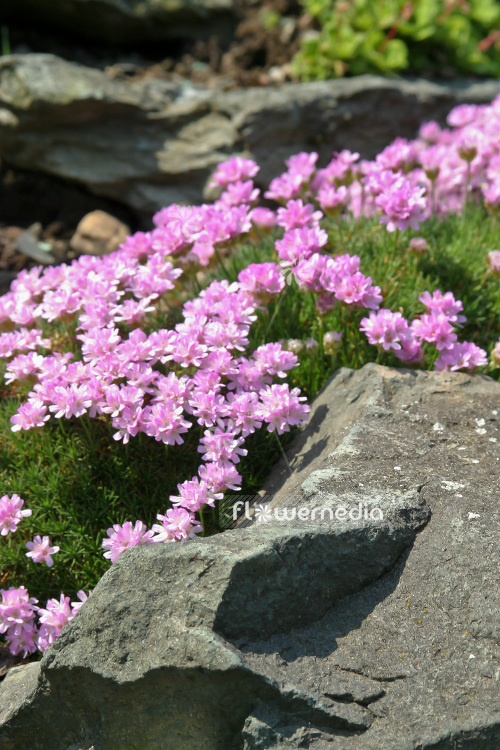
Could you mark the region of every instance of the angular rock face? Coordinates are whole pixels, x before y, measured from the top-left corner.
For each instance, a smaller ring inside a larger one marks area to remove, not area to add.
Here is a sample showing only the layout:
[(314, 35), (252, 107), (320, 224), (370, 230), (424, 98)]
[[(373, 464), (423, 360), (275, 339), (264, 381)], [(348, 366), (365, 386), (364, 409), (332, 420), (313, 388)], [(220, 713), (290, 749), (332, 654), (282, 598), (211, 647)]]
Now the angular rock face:
[(500, 744), (498, 553), (500, 385), (485, 376), (396, 370), (369, 364), (360, 371), (340, 370), (315, 400), (308, 425), (288, 453), (295, 473), (288, 479), (279, 465), (267, 485), (269, 496), (266, 521), (187, 544), (146, 546), (128, 550), (107, 572), (86, 604), (38, 665), (12, 670), (0, 688), (0, 746), (6, 750), (123, 750), (135, 748), (174, 750), (299, 750), (400, 750), (465, 748), (491, 750)]
[(500, 82), (466, 83), (443, 86), (424, 81), (399, 81), (364, 75), (353, 79), (223, 91), (196, 89), (157, 79), (138, 82), (115, 81), (100, 71), (71, 63), (50, 55), (18, 55), (0, 58), (0, 154), (6, 163), (19, 168), (46, 173), (78, 183), (94, 193), (116, 200), (148, 216), (159, 208), (174, 202), (202, 202), (209, 175), (218, 163), (235, 153), (255, 158), (261, 167), (257, 182), (262, 188), (284, 170), (284, 160), (297, 151), (318, 151), (322, 165), (330, 161), (333, 151), (349, 148), (371, 159), (396, 136), (415, 137), (422, 120), (434, 119), (443, 122), (450, 109), (460, 102), (490, 102), (500, 91)]
[(234, 22), (233, 16), (234, 0), (2, 0), (3, 18), (23, 23), (28, 16), (34, 22), (68, 31), (73, 36), (83, 36), (94, 42), (98, 40), (109, 43), (140, 43), (148, 40), (195, 39), (215, 34), (229, 39)]

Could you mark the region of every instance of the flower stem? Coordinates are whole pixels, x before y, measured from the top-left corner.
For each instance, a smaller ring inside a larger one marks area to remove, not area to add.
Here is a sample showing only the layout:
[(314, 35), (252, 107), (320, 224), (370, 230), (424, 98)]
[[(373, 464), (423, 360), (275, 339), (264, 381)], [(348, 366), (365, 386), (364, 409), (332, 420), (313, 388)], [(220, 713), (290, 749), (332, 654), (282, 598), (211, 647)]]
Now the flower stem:
[(264, 342), (277, 316), (283, 297), (284, 296), (283, 291), (281, 291), (276, 305), (272, 316), (270, 320), (264, 335)]
[(292, 470), (285, 453), (278, 435), (277, 431), (273, 431), (276, 438), (281, 454), (282, 457), (285, 463), (289, 476), (293, 476), (293, 474)]
[(467, 161), (467, 167), (465, 187), (465, 191), (463, 207), (463, 217), (465, 218), (467, 210), (468, 202), (469, 184), (470, 186), (471, 168), (470, 161)]

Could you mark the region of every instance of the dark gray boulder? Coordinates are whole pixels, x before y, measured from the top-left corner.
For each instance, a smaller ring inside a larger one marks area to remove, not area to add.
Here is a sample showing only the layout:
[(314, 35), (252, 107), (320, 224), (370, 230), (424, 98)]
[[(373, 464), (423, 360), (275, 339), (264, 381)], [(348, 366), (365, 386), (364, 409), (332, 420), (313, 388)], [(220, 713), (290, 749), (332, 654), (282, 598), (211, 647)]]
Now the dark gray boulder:
[[(13, 670), (0, 687), (0, 746), (6, 750), (126, 750), (130, 748), (176, 750), (299, 750), (397, 750), (493, 748), (500, 744), (498, 555), (500, 385), (485, 376), (404, 371), (369, 364), (360, 371), (340, 370), (314, 402), (310, 422), (288, 453), (295, 473), (288, 479), (280, 465), (267, 483), (260, 520), (212, 538), (175, 545), (155, 545), (128, 550), (107, 572), (86, 604), (39, 664)], [(313, 508), (351, 511), (361, 506), (367, 512), (353, 518), (338, 513), (313, 516)]]
[(217, 163), (236, 153), (255, 158), (262, 168), (256, 182), (265, 189), (272, 178), (284, 170), (284, 160), (297, 151), (318, 151), (322, 165), (329, 161), (333, 151), (348, 148), (359, 151), (366, 158), (372, 158), (396, 136), (415, 137), (422, 120), (435, 119), (443, 123), (451, 107), (464, 102), (490, 102), (500, 91), (500, 82), (437, 84), (420, 80), (410, 81), (364, 76), (351, 79), (224, 91), (207, 89), (155, 79), (132, 82), (114, 80), (101, 71), (62, 60), (54, 56), (33, 54), (0, 57), (0, 154), (5, 163), (15, 167), (52, 175), (78, 184), (92, 192), (120, 202), (149, 217), (151, 213), (173, 202), (200, 202), (209, 195), (206, 185)]
[(24, 24), (26, 17), (36, 24), (65, 31), (73, 38), (77, 36), (88, 38), (93, 42), (141, 44), (147, 41), (163, 41), (183, 39), (194, 39), (216, 35), (229, 40), (235, 24), (234, 0), (2, 0), (2, 19)]

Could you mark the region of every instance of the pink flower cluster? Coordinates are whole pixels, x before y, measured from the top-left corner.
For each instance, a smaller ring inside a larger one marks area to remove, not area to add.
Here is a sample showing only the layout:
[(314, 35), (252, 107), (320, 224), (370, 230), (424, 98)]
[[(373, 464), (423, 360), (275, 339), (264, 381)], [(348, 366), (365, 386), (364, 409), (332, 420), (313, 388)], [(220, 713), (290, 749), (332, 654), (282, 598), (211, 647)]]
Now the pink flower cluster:
[[(256, 309), (283, 288), (285, 280), (279, 264), (254, 264), (241, 273), (238, 283), (215, 282), (183, 306), (183, 321), (170, 330), (160, 329), (146, 335), (140, 326), (145, 316), (173, 289), (180, 275), (192, 265), (209, 263), (216, 252), (224, 254), (234, 240), (251, 229), (249, 201), (255, 199), (254, 191), (240, 190), (228, 204), (228, 191), (257, 170), (249, 160), (234, 159), (217, 169), (216, 182), (226, 190), (214, 205), (192, 207), (170, 206), (155, 215), (156, 230), (131, 236), (117, 252), (103, 258), (82, 257), (70, 265), (23, 272), (0, 302), (4, 322), (11, 325), (21, 310), (26, 331), (39, 331), (35, 326), (61, 320), (75, 327), (80, 351), (64, 351), (40, 335), (31, 334), (32, 350), (18, 355), (19, 346), (6, 348), (6, 381), (26, 380), (33, 388), (11, 421), (14, 432), (43, 426), (51, 418), (110, 418), (115, 431), (114, 438), (125, 443), (141, 432), (168, 445), (180, 445), (195, 422), (205, 429), (198, 448), (203, 457), (198, 475), (177, 486), (179, 494), (170, 498), (171, 506), (149, 531), (140, 520), (113, 525), (103, 543), (106, 557), (114, 562), (125, 549), (140, 544), (187, 539), (202, 531), (194, 513), (221, 498), (225, 489), (238, 487), (242, 478), (235, 467), (247, 450), (242, 446), (247, 436), (263, 425), (279, 434), (304, 421), (309, 409), (296, 390), (283, 384), (276, 393), (275, 378), (283, 379), (297, 363), (297, 357), (277, 344), (266, 344), (248, 354), (249, 328), (256, 319)], [(277, 219), (284, 226), (300, 228), (318, 221), (321, 215), (299, 201), (283, 210)], [(28, 546), (30, 558), (51, 564), (55, 549), (48, 538), (37, 536)]]
[[(467, 200), (481, 200), (490, 212), (500, 211), (500, 96), (489, 106), (457, 107), (449, 114), (449, 128), (426, 122), (415, 141), (397, 139), (370, 162), (347, 150), (336, 153), (326, 167), (317, 169), (317, 153), (299, 153), (286, 160), (287, 171), (272, 181), (264, 197), (281, 204), (276, 210), (255, 206), (260, 194), (252, 181), (259, 169), (255, 161), (236, 156), (218, 165), (210, 186), (221, 193), (214, 203), (195, 206), (171, 205), (155, 214), (153, 230), (131, 235), (116, 252), (102, 258), (83, 256), (67, 265), (22, 271), (7, 294), (0, 298), (0, 358), (6, 359), (5, 383), (25, 382), (29, 396), (11, 419), (13, 432), (43, 427), (51, 419), (110, 419), (116, 440), (126, 443), (140, 433), (169, 446), (182, 445), (189, 431), (201, 430), (198, 448), (201, 462), (196, 475), (179, 483), (166, 509), (149, 530), (140, 519), (111, 526), (102, 544), (105, 557), (113, 562), (130, 546), (190, 540), (203, 530), (195, 514), (207, 505), (214, 506), (227, 490), (239, 490), (242, 478), (238, 470), (248, 436), (262, 428), (279, 435), (304, 422), (309, 411), (304, 397), (284, 380), (298, 363), (297, 353), (303, 348), (312, 353), (320, 346), (313, 338), (265, 344), (252, 351), (249, 345), (251, 328), (262, 309), (290, 283), (315, 296), (316, 311), (322, 316), (338, 304), (370, 311), (360, 324), (370, 343), (412, 365), (421, 365), (429, 345), (437, 351), (436, 369), (471, 371), (487, 363), (485, 351), (469, 342), (459, 342), (457, 331), (465, 321), (461, 302), (450, 292), (425, 292), (419, 297), (426, 311), (410, 322), (400, 313), (381, 308), (381, 290), (361, 270), (360, 257), (347, 254), (337, 255), (328, 248), (328, 236), (321, 224), (325, 215), (377, 216), (389, 232), (419, 227), (429, 216), (461, 211)], [(86, 598), (72, 604), (63, 594), (41, 609), (23, 587), (1, 591), (0, 626), (13, 653), (47, 649)], [(237, 282), (216, 281), (183, 304), (181, 321), (173, 329), (150, 330), (155, 312), (178, 299), (182, 276), (187, 285), (201, 266), (206, 269), (228, 255), (240, 239), (255, 237), (272, 228), (278, 232), (273, 262), (253, 263), (240, 272)], [(0, 498), (0, 534), (15, 532), (22, 517), (30, 515), (17, 495)], [(49, 537), (37, 535), (27, 545), (29, 558), (50, 566), (58, 547), (51, 546)], [(323, 350), (334, 357), (343, 333), (329, 331), (323, 335)], [(490, 271), (497, 274), (498, 259), (493, 250), (488, 257)], [(500, 339), (491, 354), (493, 362), (500, 363)], [(418, 253), (425, 250), (422, 240), (411, 248)]]
[(26, 588), (22, 586), (18, 588), (0, 589), (1, 600), (0, 605), (0, 634), (4, 635), (11, 653), (15, 655), (22, 653), (26, 656), (37, 651), (45, 651), (56, 639), (66, 624), (72, 620), (88, 597), (82, 590), (78, 592), (78, 602), (70, 603), (70, 598), (61, 594), (60, 599), (49, 599), (45, 608), (39, 608), (37, 599), (30, 597)]
[(493, 213), (500, 211), (500, 147), (498, 141), (498, 133), (500, 126), (500, 95), (489, 105), (460, 105), (450, 112), (448, 119), (449, 128), (443, 128), (435, 121), (422, 124), (418, 138), (413, 141), (398, 137), (372, 161), (360, 160), (359, 154), (344, 150), (335, 154), (326, 168), (316, 169), (317, 153), (300, 153), (286, 161), (287, 171), (272, 181), (265, 196), (282, 204), (298, 199), (308, 199), (316, 202), (326, 214), (337, 215), (350, 210), (356, 217), (380, 214), (380, 222), (385, 224), (389, 232), (417, 227), (431, 215), (442, 215), (461, 212), (467, 198), (483, 202), (487, 209)]
[(43, 540), (40, 535), (35, 535), (33, 541), (26, 542), (26, 546), (30, 552), (26, 552), (26, 556), (32, 558), (33, 562), (38, 563), (45, 563), (48, 567), (52, 567), (53, 563), (52, 555), (56, 553), (60, 550), (60, 546), (51, 546), (49, 537), (44, 535)]
[(471, 372), (479, 367), (487, 364), (487, 352), (470, 342), (459, 342), (455, 328), (462, 326), (466, 319), (461, 313), (463, 306), (460, 300), (456, 300), (451, 292), (443, 294), (437, 289), (432, 295), (426, 290), (419, 298), (427, 312), (414, 319), (410, 325), (401, 313), (384, 309), (370, 314), (369, 318), (363, 318), (360, 329), (366, 334), (369, 342), (384, 351), (392, 351), (397, 358), (411, 365), (422, 364), (425, 354), (423, 347), (424, 342), (433, 345), (439, 353), (434, 367), (439, 370), (456, 370), (463, 369)]
[(17, 494), (13, 494), (12, 497), (5, 495), (0, 498), (0, 535), (5, 536), (10, 532), (15, 532), (19, 523), (23, 517), (27, 517), (32, 515), (32, 509), (22, 509), (24, 502)]

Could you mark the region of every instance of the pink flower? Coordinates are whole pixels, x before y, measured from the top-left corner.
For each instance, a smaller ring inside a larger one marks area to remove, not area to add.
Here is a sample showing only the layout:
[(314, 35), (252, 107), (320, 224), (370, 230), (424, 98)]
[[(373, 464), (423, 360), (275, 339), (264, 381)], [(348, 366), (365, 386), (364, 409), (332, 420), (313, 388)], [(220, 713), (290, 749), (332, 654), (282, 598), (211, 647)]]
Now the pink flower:
[(340, 152), (334, 152), (333, 158), (326, 168), (318, 171), (312, 182), (311, 188), (315, 191), (319, 190), (328, 185), (333, 185), (337, 187), (348, 184), (353, 179), (355, 167), (352, 167), (359, 158), (359, 153), (353, 152), (345, 149)]
[(281, 202), (285, 202), (290, 199), (298, 197), (302, 191), (303, 179), (300, 174), (293, 174), (285, 173), (279, 177), (274, 178), (271, 182), (268, 190), (264, 193), (264, 197)]
[(221, 500), (224, 493), (214, 493), (210, 486), (204, 480), (200, 481), (196, 476), (193, 479), (177, 485), (179, 493), (179, 496), (170, 496), (170, 501), (177, 507), (182, 507), (193, 513), (198, 511), (206, 505), (214, 506), (216, 500)]
[(50, 546), (50, 539), (47, 535), (42, 538), (37, 534), (32, 541), (27, 542), (25, 546), (30, 550), (26, 555), (27, 557), (31, 557), (35, 563), (40, 563), (44, 562), (48, 567), (53, 567), (53, 560), (51, 555), (56, 553), (60, 550), (60, 546)]
[(349, 305), (358, 306), (374, 309), (378, 308), (382, 300), (380, 287), (372, 285), (372, 281), (370, 277), (365, 277), (361, 272), (356, 272), (355, 274), (342, 278), (336, 287), (334, 292), (337, 299)]
[(21, 354), (17, 356), (7, 365), (4, 377), (6, 383), (10, 384), (16, 380), (22, 380), (31, 376), (36, 376), (40, 365), (43, 361), (43, 357), (30, 351), (29, 355)]
[(206, 391), (202, 389), (194, 388), (192, 394), (185, 409), (196, 418), (199, 425), (208, 427), (212, 427), (220, 418), (226, 415), (227, 409), (226, 401), (223, 396), (215, 392)]
[(79, 417), (86, 413), (88, 409), (92, 406), (92, 400), (89, 396), (89, 391), (85, 385), (79, 386), (71, 385), (70, 387), (56, 386), (52, 392), (52, 398), (53, 404), (49, 406), (49, 411), (53, 412), (56, 418), (66, 417), (68, 419), (73, 416)]
[(109, 538), (103, 540), (102, 547), (108, 551), (104, 553), (104, 557), (109, 559), (114, 563), (125, 550), (136, 545), (148, 544), (152, 542), (153, 532), (148, 530), (143, 522), (137, 520), (133, 526), (129, 520), (122, 525), (114, 524), (112, 528), (108, 528), (107, 533)]
[(37, 399), (28, 400), (28, 401), (20, 406), (16, 413), (10, 420), (13, 426), (11, 428), (12, 432), (17, 432), (20, 430), (30, 430), (34, 427), (42, 427), (51, 416), (47, 413), (47, 408), (43, 402)]
[(328, 260), (327, 256), (319, 253), (315, 253), (308, 258), (300, 261), (291, 269), (300, 286), (305, 288), (310, 291), (320, 292), (322, 289), (321, 279)]
[(207, 346), (198, 342), (188, 335), (177, 335), (175, 339), (168, 345), (166, 354), (162, 359), (165, 363), (169, 360), (179, 363), (181, 367), (186, 368), (192, 365), (196, 367), (200, 367), (202, 359), (207, 356)]
[(238, 394), (229, 394), (228, 399), (228, 415), (237, 431), (241, 431), (242, 437), (246, 437), (261, 427), (262, 420), (258, 413), (259, 399), (257, 392), (247, 392)]
[(276, 217), (276, 213), (270, 209), (262, 207), (257, 207), (252, 210), (250, 217), (253, 223), (260, 228), (265, 229), (270, 229), (276, 225), (277, 221)]
[(448, 125), (456, 127), (462, 127), (469, 124), (475, 120), (481, 108), (476, 105), (461, 104), (451, 110), (446, 119)]
[(307, 399), (299, 395), (301, 391), (297, 388), (293, 388), (290, 392), (288, 384), (279, 385), (275, 384), (261, 390), (260, 395), (261, 405), (259, 412), (264, 422), (268, 424), (267, 430), (271, 432), (276, 430), (278, 434), (289, 431), (291, 426), (303, 424), (310, 410), (309, 405), (301, 403)]
[(417, 151), (415, 143), (411, 142), (404, 138), (398, 137), (380, 153), (376, 156), (376, 163), (384, 169), (409, 171), (417, 160)]
[(275, 246), (279, 257), (282, 261), (281, 265), (283, 268), (295, 266), (299, 261), (308, 259), (313, 253), (317, 253), (328, 241), (328, 234), (316, 225), (312, 227), (304, 227), (300, 229), (295, 229), (285, 233), (282, 239), (276, 241)]
[(369, 343), (377, 346), (386, 351), (399, 351), (402, 347), (402, 343), (405, 339), (409, 339), (411, 335), (407, 321), (400, 312), (393, 312), (387, 309), (383, 309), (376, 312), (370, 312), (369, 317), (361, 320), (360, 330), (367, 335)]
[(60, 600), (54, 598), (47, 601), (46, 609), (39, 608), (39, 617), (41, 625), (38, 635), (38, 648), (43, 652), (53, 643), (60, 634), (65, 625), (73, 619), (73, 615), (70, 604), (70, 597), (61, 593)]
[(37, 634), (35, 626), (35, 616), (38, 609), (36, 599), (29, 596), (28, 591), (22, 586), (18, 588), (11, 587), (7, 590), (0, 590), (1, 597), (0, 608), (0, 633), (4, 633), (10, 651), (14, 656), (22, 652), (24, 656), (37, 650)]
[(303, 227), (317, 225), (323, 215), (321, 211), (315, 211), (313, 204), (308, 204), (304, 205), (302, 200), (298, 200), (289, 200), (284, 208), (279, 208), (277, 212), (277, 225), (284, 227), (285, 231), (290, 231), (294, 229), (299, 229)]
[(451, 323), (447, 316), (441, 312), (437, 314), (422, 314), (420, 318), (413, 321), (411, 326), (413, 334), (418, 341), (426, 341), (435, 345), (438, 350), (449, 349), (457, 340), (457, 336)]
[(241, 488), (242, 477), (233, 464), (214, 462), (209, 462), (199, 467), (198, 472), (201, 479), (206, 482), (214, 493), (218, 493), (228, 489), (238, 492)]
[(264, 373), (271, 375), (276, 375), (282, 378), (286, 377), (286, 371), (298, 365), (297, 357), (291, 351), (287, 351), (278, 343), (270, 343), (262, 345), (255, 350), (253, 354), (254, 359)]
[(94, 330), (77, 336), (82, 342), (81, 348), (84, 361), (93, 365), (108, 354), (112, 354), (122, 339), (118, 330), (113, 328), (92, 329)]
[(447, 317), (451, 324), (459, 327), (466, 322), (467, 318), (460, 314), (463, 309), (463, 303), (459, 300), (455, 300), (453, 293), (449, 292), (442, 294), (440, 290), (435, 290), (432, 295), (427, 290), (418, 298), (431, 314), (437, 315), (441, 314)]
[(192, 424), (183, 417), (183, 408), (176, 403), (170, 400), (165, 402), (155, 403), (151, 407), (147, 407), (142, 416), (145, 433), (168, 445), (181, 445), (184, 441), (181, 435), (187, 432)]
[(146, 431), (146, 421), (148, 413), (145, 408), (137, 406), (130, 407), (125, 406), (118, 417), (112, 419), (112, 426), (118, 430), (113, 436), (113, 440), (123, 440), (124, 445), (129, 442), (130, 437), (135, 437), (138, 433)]
[(230, 183), (236, 182), (240, 180), (247, 179), (255, 176), (260, 168), (253, 160), (247, 159), (241, 157), (235, 156), (224, 162), (219, 163), (210, 183), (210, 187), (225, 186)]
[(209, 462), (232, 463), (236, 464), (240, 462), (240, 456), (247, 456), (247, 450), (241, 447), (244, 442), (244, 437), (237, 437), (237, 432), (228, 426), (227, 430), (218, 426), (213, 432), (206, 430), (197, 451), (203, 454), (203, 460)]
[(421, 365), (424, 359), (424, 352), (420, 344), (411, 337), (410, 338), (401, 340), (401, 349), (393, 351), (396, 357), (410, 365)]
[(32, 509), (21, 509), (24, 502), (17, 494), (13, 494), (12, 497), (5, 495), (0, 498), (0, 535), (5, 536), (10, 532), (15, 532), (19, 523), (23, 517), (27, 517), (32, 515)]
[(232, 206), (243, 204), (251, 204), (256, 202), (260, 194), (260, 190), (254, 187), (254, 182), (250, 180), (245, 182), (239, 181), (228, 184), (225, 190), (220, 197), (218, 202), (223, 205)]
[(201, 524), (195, 519), (194, 515), (183, 508), (178, 507), (167, 510), (165, 515), (158, 514), (157, 518), (162, 524), (153, 524), (152, 529), (155, 534), (153, 542), (171, 542), (196, 538), (195, 535), (203, 531)]
[(430, 121), (428, 122), (424, 122), (420, 127), (418, 136), (429, 143), (435, 143), (439, 141), (441, 137), (442, 133), (441, 129), (438, 123), (434, 121)]
[(9, 651), (14, 655), (19, 655), (22, 651), (24, 659), (28, 654), (35, 653), (38, 649), (38, 633), (32, 622), (26, 622), (22, 625), (8, 630), (6, 636), (9, 647)]
[(416, 255), (426, 255), (428, 248), (428, 244), (426, 239), (421, 237), (415, 237), (410, 240), (409, 245), (409, 251)]
[(441, 352), (439, 357), (435, 363), (436, 370), (447, 370), (456, 371), (462, 369), (472, 372), (478, 367), (486, 365), (488, 362), (486, 352), (471, 342), (458, 342)]
[(147, 313), (154, 311), (154, 306), (150, 304), (153, 297), (145, 297), (138, 301), (130, 299), (125, 301), (123, 304), (116, 307), (113, 312), (114, 322), (124, 322), (130, 325), (135, 325), (139, 323), (143, 320)]
[(346, 186), (342, 185), (336, 189), (332, 184), (326, 183), (319, 190), (316, 197), (321, 207), (326, 213), (331, 214), (339, 213), (343, 209), (346, 204), (348, 196), (348, 191)]
[(305, 183), (311, 178), (314, 173), (316, 168), (315, 166), (319, 155), (315, 152), (308, 153), (306, 152), (301, 152), (291, 156), (285, 161), (289, 174), (299, 176)]
[(387, 189), (382, 191), (375, 199), (375, 203), (383, 212), (380, 222), (387, 225), (387, 230), (392, 233), (396, 229), (404, 230), (410, 227), (417, 230), (424, 219), (427, 206), (425, 195), (425, 188), (413, 186), (409, 180), (401, 176)]
[(0, 590), (2, 600), (0, 604), (0, 632), (5, 633), (8, 628), (17, 625), (22, 625), (33, 618), (37, 609), (36, 605), (38, 601), (34, 598), (30, 598), (27, 589), (22, 586), (18, 588), (11, 587), (7, 590)]
[(285, 280), (278, 265), (268, 261), (267, 263), (251, 264), (239, 273), (238, 278), (241, 288), (254, 296), (258, 299), (267, 299), (270, 295), (279, 293), (285, 287)]

